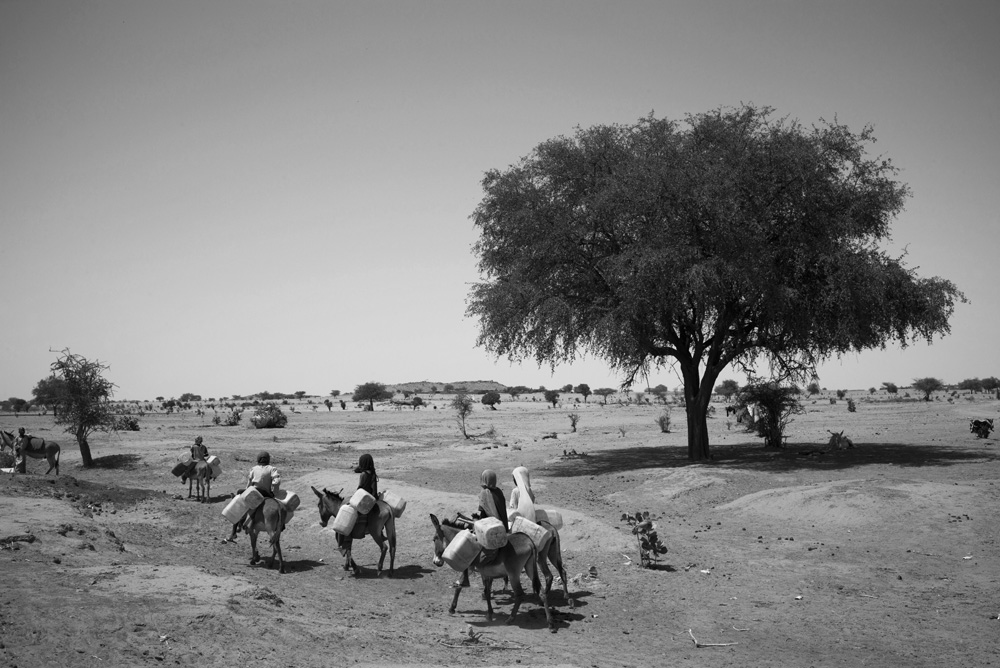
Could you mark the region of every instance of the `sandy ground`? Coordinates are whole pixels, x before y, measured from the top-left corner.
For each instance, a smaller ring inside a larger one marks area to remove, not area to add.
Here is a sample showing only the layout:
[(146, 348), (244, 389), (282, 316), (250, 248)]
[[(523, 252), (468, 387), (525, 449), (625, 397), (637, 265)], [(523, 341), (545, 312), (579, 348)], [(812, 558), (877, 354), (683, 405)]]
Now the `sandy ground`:
[[(722, 416), (709, 420), (715, 461), (688, 464), (683, 409), (674, 406), (672, 433), (662, 434), (654, 421), (663, 407), (571, 404), (554, 409), (540, 402), (502, 403), (496, 412), (480, 407), (469, 420), (470, 434), (496, 429), (494, 438), (463, 439), (441, 396), (420, 411), (329, 411), (299, 404), (284, 430), (212, 426), (208, 415), (150, 413), (140, 431), (93, 438), (94, 468), (82, 469), (76, 445), (45, 416), (0, 416), (0, 428), (24, 426), (37, 435), (62, 442), (61, 475), (45, 477), (45, 462), (29, 459), (27, 476), (0, 474), (0, 666), (200, 665), (359, 666), (1000, 666), (1000, 612), (997, 502), (1000, 495), (997, 436), (981, 440), (968, 432), (969, 418), (998, 417), (999, 402), (983, 397), (897, 402), (859, 393), (857, 412), (818, 396), (789, 427), (787, 448), (770, 450)], [(497, 620), (487, 623), (479, 583), (462, 593), (456, 614), (448, 614), (455, 572), (433, 566), (431, 515), (473, 512), (482, 468), (496, 468), (509, 497), (511, 468), (528, 465), (540, 507), (560, 510), (566, 522), (561, 534), (573, 609), (554, 585), (557, 633), (548, 633), (538, 598), (530, 597), (509, 626), (510, 596), (496, 583)], [(373, 453), (383, 488), (406, 498), (393, 574), (376, 577), (377, 548), (370, 539), (354, 542), (361, 578), (343, 571), (332, 530), (321, 528), (312, 487), (353, 492), (358, 478), (351, 470), (361, 452)], [(248, 538), (225, 544), (229, 527), (220, 513), (261, 449), (268, 449), (285, 482), (304, 502), (281, 538), (287, 573), (251, 564)], [(169, 470), (198, 434), (224, 464), (208, 504), (195, 503)], [(657, 517), (661, 537), (670, 549), (656, 569), (640, 569), (634, 540), (620, 514), (645, 510)], [(852, 450), (826, 451), (827, 430), (843, 430), (858, 446)], [(566, 415), (572, 410), (581, 415), (575, 434)]]

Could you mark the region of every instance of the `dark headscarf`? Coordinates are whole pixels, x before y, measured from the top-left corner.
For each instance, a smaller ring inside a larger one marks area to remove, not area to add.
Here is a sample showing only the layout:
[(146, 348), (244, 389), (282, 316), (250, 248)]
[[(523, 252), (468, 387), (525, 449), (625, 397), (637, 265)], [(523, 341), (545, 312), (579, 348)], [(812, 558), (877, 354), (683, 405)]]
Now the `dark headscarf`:
[(266, 451), (261, 451), (257, 457), (257, 461), (258, 465), (268, 465), (270, 462), (270, 454)]
[(488, 469), (483, 471), (481, 478), (482, 488), (479, 498), (479, 512), (484, 516), (494, 517), (502, 522), (505, 528), (509, 530), (508, 516), (506, 509), (506, 502), (502, 490), (496, 486), (497, 478), (495, 471)]
[(374, 496), (378, 497), (378, 487), (377, 483), (379, 479), (376, 473), (373, 458), (370, 454), (366, 453), (359, 458), (359, 463), (354, 472), (361, 474), (358, 487), (365, 490)]

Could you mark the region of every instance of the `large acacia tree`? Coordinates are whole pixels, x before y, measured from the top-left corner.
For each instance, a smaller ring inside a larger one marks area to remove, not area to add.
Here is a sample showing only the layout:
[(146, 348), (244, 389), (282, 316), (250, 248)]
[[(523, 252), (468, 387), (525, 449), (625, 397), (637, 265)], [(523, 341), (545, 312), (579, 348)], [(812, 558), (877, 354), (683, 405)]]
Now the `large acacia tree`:
[(472, 217), (480, 235), (474, 246), (483, 280), (471, 287), (467, 314), (480, 320), (478, 343), (496, 355), (554, 366), (588, 352), (602, 358), (623, 375), (623, 389), (654, 368), (676, 364), (684, 383), (690, 459), (710, 457), (706, 418), (714, 383), (727, 365), (749, 371), (766, 362), (775, 377), (814, 376), (818, 361), (849, 352), (911, 342), (947, 332), (956, 301), (965, 300), (952, 282), (939, 278), (923, 278), (880, 248), (909, 193), (890, 161), (866, 152), (874, 141), (870, 127), (857, 133), (835, 122), (809, 127), (773, 115), (773, 110), (746, 105), (689, 116), (683, 122), (647, 117), (632, 125), (601, 125), (545, 141), (509, 169), (488, 171), (483, 180), (484, 196)]

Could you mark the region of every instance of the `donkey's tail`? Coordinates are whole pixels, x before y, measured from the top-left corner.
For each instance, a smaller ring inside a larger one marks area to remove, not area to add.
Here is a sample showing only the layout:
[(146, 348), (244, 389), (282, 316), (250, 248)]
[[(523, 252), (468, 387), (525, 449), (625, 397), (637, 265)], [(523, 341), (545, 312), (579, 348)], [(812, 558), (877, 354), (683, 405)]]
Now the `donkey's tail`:
[(539, 595), (541, 591), (541, 581), (539, 575), (539, 562), (538, 564), (539, 553), (532, 540), (531, 547), (533, 567), (531, 577), (532, 575), (532, 586), (534, 594)]

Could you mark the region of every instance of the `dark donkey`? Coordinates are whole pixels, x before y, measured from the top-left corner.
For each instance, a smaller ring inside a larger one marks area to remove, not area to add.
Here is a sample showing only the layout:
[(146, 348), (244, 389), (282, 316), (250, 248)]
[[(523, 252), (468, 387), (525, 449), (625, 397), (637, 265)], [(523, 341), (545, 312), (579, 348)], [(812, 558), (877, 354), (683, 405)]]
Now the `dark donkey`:
[[(480, 564), (481, 557), (477, 556), (468, 569), (478, 571), (482, 579), (487, 607), (487, 621), (493, 621), (492, 592), (492, 580), (506, 577), (510, 582), (514, 595), (514, 603), (507, 624), (512, 623), (524, 597), (524, 592), (520, 580), (520, 574), (522, 570), (527, 574), (531, 582), (534, 593), (538, 595), (543, 605), (549, 630), (555, 632), (555, 627), (546, 592), (542, 587), (538, 572), (538, 553), (531, 539), (524, 534), (514, 533), (508, 535), (508, 543), (498, 551), (495, 560), (484, 566)], [(465, 528), (452, 525), (446, 521), (442, 523), (432, 513), (430, 517), (436, 531), (434, 542), (434, 564), (440, 567), (443, 563), (442, 556), (448, 544)], [(448, 613), (454, 613), (462, 587), (457, 587)]]
[(262, 504), (255, 509), (246, 520), (244, 526), (250, 538), (252, 552), (251, 565), (257, 564), (260, 560), (257, 545), (258, 534), (263, 531), (267, 533), (272, 550), (269, 567), (273, 567), (276, 555), (279, 563), (279, 573), (284, 574), (283, 558), (280, 543), (280, 538), (286, 521), (287, 513), (283, 504), (273, 498), (265, 498)]
[[(25, 437), (20, 445), (23, 455), (37, 459), (46, 459), (49, 465), (46, 475), (54, 469), (56, 474), (59, 475), (59, 466), (60, 446), (55, 442), (36, 437)], [(13, 451), (15, 448), (15, 436), (9, 431), (0, 431), (0, 447), (10, 447)]]
[[(395, 519), (389, 506), (379, 499), (375, 508), (369, 513), (366, 531), (378, 545), (381, 551), (377, 569), (377, 575), (382, 575), (386, 552), (390, 557), (389, 576), (393, 576), (396, 545)], [(318, 498), (318, 505), (321, 526), (325, 528), (331, 518), (335, 518), (345, 500), (339, 493), (330, 492), (326, 488), (321, 492), (314, 487), (310, 487)], [(345, 558), (344, 571), (353, 569), (354, 575), (361, 575), (361, 570), (352, 557), (353, 536), (342, 536), (338, 532), (337, 537), (338, 546)], [(383, 538), (383, 528), (386, 534)]]

